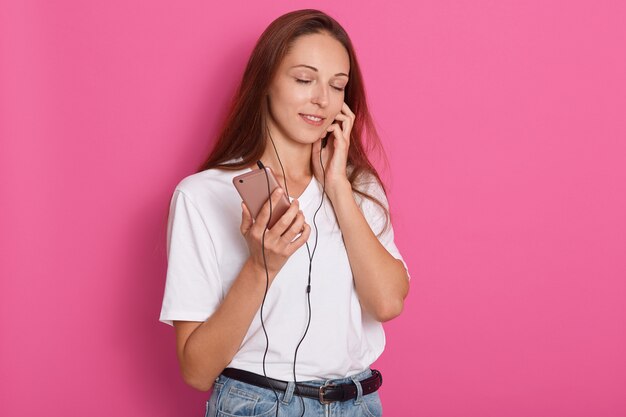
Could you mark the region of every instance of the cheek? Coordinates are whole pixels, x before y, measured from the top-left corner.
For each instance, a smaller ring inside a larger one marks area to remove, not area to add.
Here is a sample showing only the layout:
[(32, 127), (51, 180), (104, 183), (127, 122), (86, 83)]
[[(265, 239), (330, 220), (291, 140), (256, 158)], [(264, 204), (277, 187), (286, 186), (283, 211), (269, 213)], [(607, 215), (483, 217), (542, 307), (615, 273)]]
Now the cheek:
[(299, 107), (307, 104), (309, 99), (306, 92), (298, 89), (292, 88), (282, 88), (277, 91), (277, 96), (278, 100), (282, 106), (289, 107)]
[(343, 97), (335, 102), (333, 102), (332, 109), (330, 112), (333, 116), (340, 114), (343, 106)]

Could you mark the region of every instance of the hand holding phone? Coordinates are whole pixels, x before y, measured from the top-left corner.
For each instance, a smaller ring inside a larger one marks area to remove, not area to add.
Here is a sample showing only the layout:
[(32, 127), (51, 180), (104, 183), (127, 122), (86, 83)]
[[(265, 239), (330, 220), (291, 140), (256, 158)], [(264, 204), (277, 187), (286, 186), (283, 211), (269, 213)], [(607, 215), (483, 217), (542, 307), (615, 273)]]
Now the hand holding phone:
[[(305, 221), (304, 215), (296, 200), (291, 204), (285, 192), (279, 193), (282, 189), (269, 167), (246, 173), (234, 178), (233, 182), (244, 202), (246, 207), (242, 207), (242, 216), (241, 233), (245, 237), (250, 253), (249, 260), (261, 270), (266, 269), (271, 282), (294, 252), (307, 242), (310, 235), (311, 228)], [(271, 217), (268, 203), (268, 178), (271, 197)], [(270, 228), (264, 230), (268, 222)]]
[[(267, 201), (272, 193), (280, 186), (270, 167), (265, 167), (265, 170), (260, 169), (239, 175), (233, 178), (233, 183), (244, 202), (250, 211), (251, 215), (255, 220), (263, 206)], [(287, 210), (291, 203), (284, 192), (283, 195), (276, 205), (272, 205), (272, 211), (268, 228), (271, 229)], [(269, 181), (269, 193), (268, 190), (268, 179)]]

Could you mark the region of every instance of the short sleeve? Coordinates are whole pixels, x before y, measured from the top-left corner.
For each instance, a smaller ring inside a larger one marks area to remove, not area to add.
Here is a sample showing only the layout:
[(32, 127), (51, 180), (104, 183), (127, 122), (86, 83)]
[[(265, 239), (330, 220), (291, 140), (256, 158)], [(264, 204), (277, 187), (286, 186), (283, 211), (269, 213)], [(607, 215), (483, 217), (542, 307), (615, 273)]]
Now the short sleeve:
[(222, 297), (222, 287), (218, 271), (214, 246), (205, 223), (200, 213), (189, 197), (181, 190), (177, 188), (171, 199), (167, 229), (167, 269), (165, 289), (159, 321), (173, 326), (173, 320), (194, 321), (205, 321), (217, 308)]
[[(356, 194), (358, 203), (364, 215), (374, 234), (380, 233), (385, 226), (386, 221), (386, 217), (384, 212), (380, 206), (374, 202), (366, 198)], [(408, 279), (411, 279), (407, 266), (394, 241), (394, 233), (393, 226), (390, 221), (389, 225), (378, 238), (381, 243), (394, 258), (401, 260), (407, 272)], [(382, 187), (376, 178), (369, 174), (367, 181), (359, 183), (359, 189), (367, 194), (377, 198), (389, 211), (389, 203)]]

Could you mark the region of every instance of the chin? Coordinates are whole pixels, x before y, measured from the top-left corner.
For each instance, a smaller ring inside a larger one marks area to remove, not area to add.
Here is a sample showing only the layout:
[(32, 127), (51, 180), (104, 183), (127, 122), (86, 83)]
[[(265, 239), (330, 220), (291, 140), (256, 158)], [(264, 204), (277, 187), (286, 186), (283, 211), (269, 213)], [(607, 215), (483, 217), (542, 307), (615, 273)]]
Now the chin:
[(304, 132), (300, 132), (296, 136), (292, 136), (292, 138), (298, 138), (296, 139), (292, 139), (296, 142), (305, 145), (311, 145), (317, 141), (320, 137), (322, 133), (316, 134), (318, 133), (315, 134), (310, 131), (306, 131)]

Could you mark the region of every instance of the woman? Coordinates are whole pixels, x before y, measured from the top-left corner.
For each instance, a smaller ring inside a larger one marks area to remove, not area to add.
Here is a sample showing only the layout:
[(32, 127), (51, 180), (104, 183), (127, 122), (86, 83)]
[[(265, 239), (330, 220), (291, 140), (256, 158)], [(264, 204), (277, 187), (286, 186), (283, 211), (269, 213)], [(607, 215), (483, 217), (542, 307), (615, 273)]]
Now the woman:
[[(271, 23), (257, 42), (216, 145), (200, 171), (181, 180), (171, 200), (168, 228), (168, 270), (160, 321), (175, 326), (179, 364), (185, 382), (202, 392), (214, 388), (207, 404), (206, 415), (269, 416), (337, 415), (354, 416), (380, 416), (383, 410), (377, 390), (383, 378), (369, 365), (381, 355), (385, 341), (382, 323), (401, 314), (410, 276), (394, 242), (384, 188), (361, 143), (366, 135), (375, 146), (379, 143), (367, 109), (362, 79), (352, 44), (343, 28), (332, 18), (317, 10), (301, 10), (285, 14)], [(282, 186), (271, 194), (255, 220), (232, 184), (233, 177), (257, 169), (257, 165), (270, 167)], [(267, 229), (272, 203), (274, 208), (284, 192), (291, 203), (274, 227)]]

